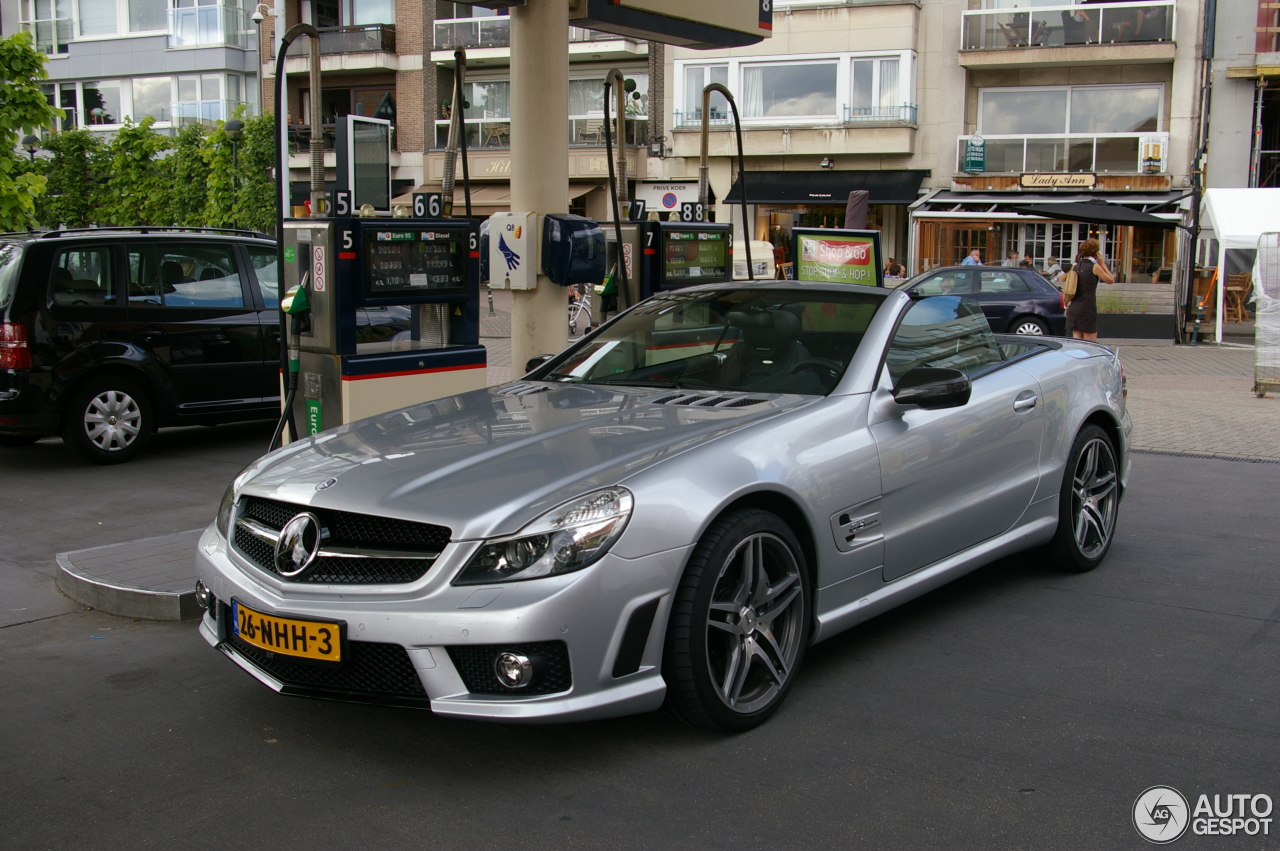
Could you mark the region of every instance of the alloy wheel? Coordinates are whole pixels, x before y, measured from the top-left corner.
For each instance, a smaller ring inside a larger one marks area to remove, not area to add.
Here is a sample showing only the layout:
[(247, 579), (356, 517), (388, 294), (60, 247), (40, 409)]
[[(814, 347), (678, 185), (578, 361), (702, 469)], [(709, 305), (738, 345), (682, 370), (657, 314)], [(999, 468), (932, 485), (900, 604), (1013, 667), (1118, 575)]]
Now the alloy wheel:
[(1019, 335), (1042, 336), (1046, 333), (1043, 328), (1038, 322), (1028, 320), (1021, 323), (1014, 329), (1014, 333)]
[(1072, 482), (1072, 517), (1075, 542), (1081, 554), (1088, 559), (1096, 558), (1106, 550), (1115, 526), (1118, 492), (1117, 466), (1114, 453), (1109, 443), (1102, 438), (1094, 437), (1085, 446), (1079, 456)]
[(89, 402), (83, 417), (83, 422), (86, 436), (97, 448), (107, 452), (118, 452), (130, 446), (137, 438), (140, 433), (142, 413), (137, 401), (127, 393), (119, 390), (106, 390), (93, 397)]
[(805, 599), (798, 561), (786, 542), (772, 533), (760, 532), (743, 539), (722, 564), (707, 617), (707, 665), (717, 693), (726, 706), (737, 713), (749, 713), (767, 705), (784, 686), (796, 664), (804, 635)]

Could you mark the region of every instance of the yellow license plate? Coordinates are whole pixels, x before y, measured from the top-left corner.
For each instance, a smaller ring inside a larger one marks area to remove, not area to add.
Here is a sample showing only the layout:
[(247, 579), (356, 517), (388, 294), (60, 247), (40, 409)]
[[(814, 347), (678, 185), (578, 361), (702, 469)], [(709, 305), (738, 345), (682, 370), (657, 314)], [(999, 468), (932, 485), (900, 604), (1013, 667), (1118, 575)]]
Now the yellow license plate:
[(292, 657), (331, 662), (342, 662), (344, 623), (291, 618), (265, 614), (244, 606), (233, 599), (231, 607), (233, 632), (240, 641), (266, 651)]

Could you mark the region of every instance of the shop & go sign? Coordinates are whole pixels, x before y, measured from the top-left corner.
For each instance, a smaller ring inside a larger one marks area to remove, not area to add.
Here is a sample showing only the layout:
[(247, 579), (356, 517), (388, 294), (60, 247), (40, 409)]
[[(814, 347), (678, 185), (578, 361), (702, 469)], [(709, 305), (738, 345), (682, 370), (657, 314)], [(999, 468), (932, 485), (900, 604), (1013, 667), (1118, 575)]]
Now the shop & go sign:
[(882, 274), (878, 233), (874, 231), (798, 228), (793, 231), (797, 274), (795, 279), (803, 281), (826, 281), (874, 286), (880, 285)]

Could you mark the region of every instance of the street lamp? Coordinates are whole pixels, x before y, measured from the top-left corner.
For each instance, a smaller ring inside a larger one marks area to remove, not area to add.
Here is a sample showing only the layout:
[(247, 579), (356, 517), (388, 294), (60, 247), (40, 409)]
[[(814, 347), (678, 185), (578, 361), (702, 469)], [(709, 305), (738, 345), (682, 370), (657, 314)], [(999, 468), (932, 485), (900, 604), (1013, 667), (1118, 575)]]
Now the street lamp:
[[(225, 123), (223, 129), (224, 133), (232, 145), (233, 161), (233, 211), (238, 199), (238, 144), (243, 134), (243, 122), (238, 119), (231, 119)], [(233, 227), (239, 225), (233, 213)]]
[(39, 139), (34, 135), (28, 134), (22, 138), (20, 143), (23, 149), (29, 153), (32, 162), (34, 163), (35, 155), (36, 151), (40, 148)]

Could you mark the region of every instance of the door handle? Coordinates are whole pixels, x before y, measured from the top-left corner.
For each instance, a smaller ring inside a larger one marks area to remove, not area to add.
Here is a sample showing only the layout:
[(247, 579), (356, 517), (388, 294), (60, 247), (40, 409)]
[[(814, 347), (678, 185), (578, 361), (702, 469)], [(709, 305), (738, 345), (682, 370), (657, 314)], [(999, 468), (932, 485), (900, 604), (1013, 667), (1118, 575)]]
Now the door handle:
[(134, 339), (141, 343), (151, 345), (156, 343), (162, 340), (164, 335), (162, 331), (151, 329), (142, 329), (134, 334)]
[(1015, 411), (1020, 412), (1032, 410), (1038, 403), (1038, 395), (1021, 396), (1014, 401), (1013, 407)]

